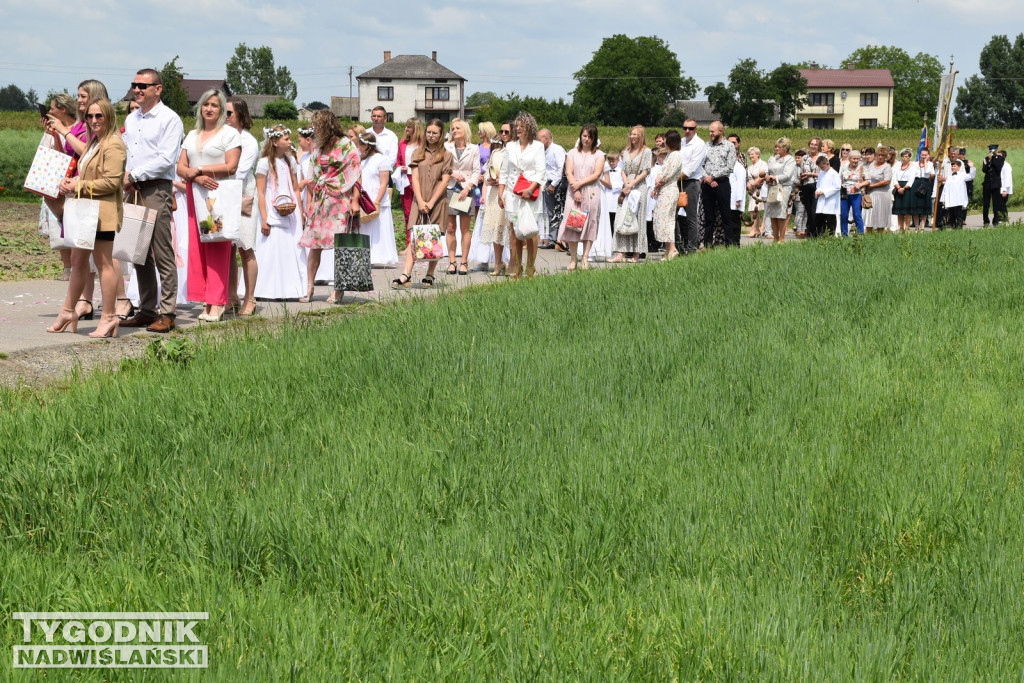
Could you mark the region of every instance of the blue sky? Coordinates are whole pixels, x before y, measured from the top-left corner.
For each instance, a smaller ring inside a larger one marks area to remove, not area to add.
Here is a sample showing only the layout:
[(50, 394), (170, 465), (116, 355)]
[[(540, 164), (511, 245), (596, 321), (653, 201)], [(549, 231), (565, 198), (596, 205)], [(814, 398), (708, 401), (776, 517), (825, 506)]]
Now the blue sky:
[(0, 86), (11, 82), (27, 90), (71, 89), (84, 78), (98, 78), (114, 93), (127, 86), (137, 67), (160, 67), (176, 55), (184, 71), (192, 78), (220, 78), (237, 43), (272, 46), (278, 64), (289, 67), (298, 85), (298, 103), (349, 95), (349, 66), (354, 76), (381, 63), (385, 49), (395, 54), (438, 54), (439, 62), (468, 79), (468, 92), (487, 90), (553, 98), (568, 96), (576, 84), (571, 75), (589, 60), (603, 38), (618, 33), (661, 36), (678, 55), (686, 74), (695, 78), (702, 87), (726, 78), (738, 59), (751, 57), (768, 70), (785, 61), (811, 60), (834, 67), (855, 49), (869, 44), (898, 45), (913, 55), (922, 51), (936, 55), (945, 66), (953, 54), (961, 79), (977, 71), (979, 52), (995, 33), (1024, 31), (1024, 3), (1010, 0), (988, 0), (983, 6), (958, 0), (869, 0), (853, 3), (820, 3), (801, 1), (707, 3), (654, 1), (631, 3), (618, 0), (569, 0), (556, 4), (538, 0), (526, 0), (494, 6), (487, 3), (388, 1), (379, 16), (342, 9), (344, 4), (315, 0), (297, 4), (233, 0), (187, 0), (157, 1), (85, 0), (55, 14), (49, 5), (0, 0)]

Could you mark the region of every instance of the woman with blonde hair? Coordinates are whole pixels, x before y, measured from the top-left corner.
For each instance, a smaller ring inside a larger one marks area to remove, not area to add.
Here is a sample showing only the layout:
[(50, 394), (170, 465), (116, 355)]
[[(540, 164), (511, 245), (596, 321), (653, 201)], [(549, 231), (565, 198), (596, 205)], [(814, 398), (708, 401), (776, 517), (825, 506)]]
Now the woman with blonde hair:
[(752, 231), (746, 236), (753, 238), (765, 236), (763, 221), (764, 202), (767, 196), (768, 189), (765, 180), (767, 173), (767, 164), (761, 157), (760, 148), (751, 146), (747, 151), (750, 161), (747, 167), (747, 190), (749, 197), (748, 208), (750, 212), (752, 221)]
[(765, 215), (771, 221), (774, 243), (780, 243), (784, 241), (788, 223), (790, 198), (797, 181), (798, 171), (795, 160), (790, 153), (791, 145), (789, 138), (781, 137), (775, 142), (775, 154), (767, 163), (766, 181), (769, 187), (766, 206)]
[[(261, 229), (255, 247), (257, 258), (262, 264), (262, 276), (257, 284), (256, 295), (266, 299), (298, 299), (303, 295), (308, 279), (306, 269), (307, 254), (298, 244), (304, 225), (301, 209), (302, 203), (298, 180), (299, 166), (291, 154), (291, 131), (281, 124), (264, 131), (265, 140), (255, 170), (256, 194), (261, 222)], [(278, 204), (294, 204), (295, 209), (282, 213), (278, 211)]]
[[(468, 260), (470, 245), (470, 221), (476, 209), (472, 204), (472, 194), (480, 179), (480, 157), (479, 148), (472, 143), (470, 125), (461, 119), (454, 119), (451, 125), (451, 141), (444, 144), (447, 151), (452, 154), (453, 164), (451, 176), (448, 184), (449, 198), (448, 216), (446, 220), (446, 239), (450, 264), (446, 274), (468, 275)], [(456, 269), (457, 228), (461, 237), (461, 260)], [(453, 202), (465, 202), (470, 201), (468, 208), (463, 209), (452, 207)]]
[(357, 182), (360, 178), (361, 168), (358, 150), (349, 138), (345, 137), (337, 117), (327, 109), (322, 109), (313, 114), (311, 123), (314, 130), (313, 173), (311, 185), (312, 197), (307, 209), (305, 228), (298, 245), (309, 250), (307, 270), (308, 286), (307, 296), (299, 301), (312, 301), (316, 273), (319, 268), (322, 250), (334, 248), (334, 234), (346, 232), (350, 215), (359, 214)]
[(241, 154), (242, 139), (236, 129), (226, 125), (226, 98), (222, 92), (212, 89), (203, 93), (197, 102), (195, 126), (185, 138), (176, 171), (187, 184), (186, 200), (188, 211), (189, 236), (187, 290), (188, 301), (204, 302), (204, 312), (198, 316), (199, 321), (216, 322), (221, 321), (229, 298), (228, 287), (230, 276), (232, 243), (228, 241), (204, 243), (200, 240), (194, 186), (198, 185), (208, 190), (216, 190), (219, 185), (217, 181), (232, 178), (236, 172)]
[[(538, 128), (535, 118), (527, 112), (520, 112), (513, 122), (514, 140), (507, 145), (499, 181), (499, 205), (504, 210), (513, 226), (512, 240), (512, 278), (518, 278), (523, 272), (522, 253), (525, 244), (527, 252), (526, 276), (531, 278), (536, 272), (535, 264), (537, 253), (539, 231), (525, 239), (520, 239), (515, 231), (520, 221), (531, 219), (535, 226), (543, 225), (543, 203), (539, 198), (539, 189), (544, 182), (546, 167), (544, 146), (537, 138)], [(523, 186), (517, 191), (516, 186), (521, 177)], [(526, 212), (533, 214), (528, 219)]]
[(504, 141), (510, 138), (511, 124), (507, 123), (501, 125), (503, 131), (510, 131), (499, 138), (492, 139), (487, 165), (485, 171), (482, 226), (479, 230), (480, 240), (484, 243), (492, 245), (495, 265), (490, 275), (494, 277), (500, 276), (505, 272), (506, 266), (504, 256), (504, 249), (510, 246), (511, 225), (508, 221), (506, 213), (499, 205), (499, 179), (505, 152)]
[[(444, 225), (448, 215), (448, 204), (447, 189), (454, 161), (453, 157), (443, 144), (444, 124), (438, 119), (433, 119), (427, 124), (425, 132), (425, 144), (415, 152), (410, 163), (416, 211), (416, 224)], [(399, 288), (408, 285), (411, 279), (416, 257), (415, 250), (411, 245), (406, 250), (404, 269), (400, 277), (392, 280), (392, 287)], [(421, 281), (423, 286), (430, 287), (435, 283), (434, 271), (437, 265), (437, 260), (430, 260), (428, 266), (428, 272)]]
[(63, 305), (55, 323), (47, 332), (62, 332), (70, 326), (71, 333), (76, 331), (79, 315), (75, 307), (85, 286), (85, 277), (90, 278), (88, 260), (91, 252), (100, 278), (103, 314), (99, 325), (89, 337), (116, 337), (120, 320), (115, 313), (115, 303), (117, 296), (117, 280), (121, 275), (112, 258), (113, 239), (123, 220), (123, 182), (127, 156), (125, 146), (118, 132), (115, 112), (108, 99), (104, 98), (88, 103), (85, 118), (88, 127), (89, 143), (83, 151), (76, 178), (67, 178), (61, 182), (60, 191), (66, 196), (86, 196), (100, 202), (94, 250), (72, 249), (73, 273)]
[(476, 208), (476, 216), (470, 242), (470, 247), (468, 259), (479, 264), (475, 269), (488, 272), (490, 260), (493, 258), (492, 243), (481, 240), (482, 232), (481, 228), (486, 218), (485, 214), (487, 187), (486, 183), (487, 173), (495, 130), (493, 123), (485, 121), (477, 125), (478, 142), (477, 146), (480, 158), (480, 179), (473, 193), (473, 201)]
[[(608, 262), (613, 263), (622, 262), (627, 256), (630, 263), (638, 262), (639, 255), (647, 252), (647, 236), (644, 221), (648, 196), (647, 178), (653, 165), (652, 152), (646, 145), (645, 130), (643, 126), (637, 125), (630, 130), (627, 147), (622, 150), (619, 165), (623, 178), (623, 184), (618, 201), (619, 205), (616, 214), (616, 229), (614, 235), (614, 250), (617, 254)], [(641, 225), (634, 234), (622, 234), (619, 229), (630, 213), (634, 213), (634, 219)], [(635, 212), (630, 208), (629, 195), (635, 189), (639, 194), (639, 201)]]

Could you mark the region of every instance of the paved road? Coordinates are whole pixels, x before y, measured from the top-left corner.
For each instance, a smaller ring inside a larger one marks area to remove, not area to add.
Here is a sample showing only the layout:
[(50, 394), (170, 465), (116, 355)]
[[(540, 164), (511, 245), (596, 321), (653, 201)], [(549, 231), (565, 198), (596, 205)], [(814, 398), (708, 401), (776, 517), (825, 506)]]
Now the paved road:
[[(95, 321), (80, 321), (77, 334), (48, 334), (44, 331), (53, 323), (65, 295), (67, 282), (36, 280), (17, 282), (0, 282), (0, 352), (9, 353), (77, 344), (99, 343), (86, 337), (99, 323), (98, 287)], [(418, 284), (426, 265), (418, 264), (412, 287), (397, 291), (390, 288), (390, 281), (400, 273), (399, 268), (373, 269), (374, 290), (366, 293), (346, 293), (344, 303), (388, 300), (397, 297), (423, 296), (452, 287), (460, 287), (492, 281), (484, 271), (471, 271), (470, 276), (446, 276), (443, 263), (438, 268), (438, 286), (432, 289), (421, 289)], [(284, 302), (259, 302), (258, 313), (263, 316), (278, 317), (298, 311), (309, 311), (329, 307), (325, 300), (330, 291), (328, 286), (317, 286), (314, 303)], [(543, 274), (564, 271), (569, 256), (551, 250), (541, 250), (538, 260), (538, 271)], [(198, 304), (179, 308), (177, 324), (186, 329), (200, 324), (195, 318), (203, 309)], [(118, 334), (158, 336), (140, 329), (122, 328)], [(980, 215), (968, 218), (968, 227), (981, 228), (981, 219)], [(1013, 221), (1024, 220), (1023, 212), (1010, 215)], [(741, 239), (744, 245), (762, 241), (745, 238)], [(593, 267), (616, 267), (598, 262)], [(643, 267), (643, 264), (623, 265), (617, 267)]]

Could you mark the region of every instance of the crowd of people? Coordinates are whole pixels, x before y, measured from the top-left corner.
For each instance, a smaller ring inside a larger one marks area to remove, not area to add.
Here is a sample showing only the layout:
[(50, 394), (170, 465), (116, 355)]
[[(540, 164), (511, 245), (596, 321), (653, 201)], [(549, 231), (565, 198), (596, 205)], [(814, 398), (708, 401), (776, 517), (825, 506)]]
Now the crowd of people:
[[(44, 141), (79, 160), (73, 174), (60, 184), (61, 198), (45, 200), (41, 218), (61, 222), (66, 198), (86, 193), (101, 204), (94, 249), (69, 249), (64, 257), (69, 289), (51, 332), (76, 331), (79, 319), (92, 317), (94, 271), (101, 285), (102, 318), (92, 337), (116, 336), (119, 327), (142, 327), (158, 333), (173, 330), (178, 304), (202, 303), (201, 321), (219, 322), (229, 308), (243, 317), (257, 312), (257, 299), (312, 301), (317, 281), (332, 280), (334, 235), (357, 230), (370, 237), (370, 260), (375, 266), (402, 266), (393, 288), (411, 284), (417, 251), (407, 246), (398, 254), (391, 209), (392, 187), (400, 198), (409, 245), (411, 226), (436, 225), (443, 234), (443, 257), (429, 261), (421, 286), (432, 287), (440, 261), (448, 275), (468, 275), (472, 259), (493, 276), (533, 276), (539, 248), (568, 252), (567, 270), (586, 270), (593, 258), (635, 263), (663, 250), (665, 260), (718, 245), (739, 246), (742, 224), (750, 226), (748, 237), (783, 241), (792, 222), (797, 238), (848, 234), (851, 221), (858, 233), (929, 228), (935, 197), (941, 205), (937, 227), (961, 227), (978, 169), (966, 160), (966, 150), (952, 148), (937, 168), (927, 148), (898, 150), (881, 145), (859, 149), (815, 136), (795, 152), (789, 137), (780, 137), (767, 159), (715, 120), (702, 140), (695, 121), (656, 134), (650, 147), (644, 126), (633, 126), (623, 150), (604, 150), (595, 124), (583, 125), (568, 152), (525, 111), (509, 122), (477, 124), (475, 143), (469, 122), (409, 119), (401, 139), (384, 126), (388, 112), (377, 106), (369, 130), (357, 124), (346, 129), (329, 110), (318, 110), (293, 146), (292, 130), (280, 125), (262, 131), (262, 144), (249, 132), (253, 124), (246, 102), (211, 89), (198, 99), (194, 127), (186, 135), (179, 117), (161, 102), (162, 82), (158, 71), (142, 68), (131, 83), (133, 98), (121, 129), (104, 84), (90, 79), (79, 85), (77, 96), (56, 95), (44, 120)], [(241, 237), (232, 241), (200, 240), (197, 191), (213, 191), (227, 179), (242, 181)], [(113, 238), (120, 227), (125, 202), (146, 206), (155, 215), (152, 242), (144, 264), (134, 266), (112, 259)], [(1005, 221), (1007, 197), (1012, 193), (1012, 172), (1004, 151), (992, 144), (983, 166), (984, 223)]]

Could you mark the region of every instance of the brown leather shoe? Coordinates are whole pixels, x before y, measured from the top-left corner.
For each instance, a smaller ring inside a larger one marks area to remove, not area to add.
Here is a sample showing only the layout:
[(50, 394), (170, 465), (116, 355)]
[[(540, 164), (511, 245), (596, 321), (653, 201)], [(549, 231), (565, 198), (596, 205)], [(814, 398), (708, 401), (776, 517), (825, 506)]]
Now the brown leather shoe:
[(147, 313), (139, 312), (134, 316), (120, 323), (120, 327), (146, 327), (158, 320), (158, 317)]
[(146, 330), (150, 332), (161, 333), (166, 333), (175, 328), (175, 317), (172, 315), (163, 315), (160, 315), (158, 319), (147, 327)]

